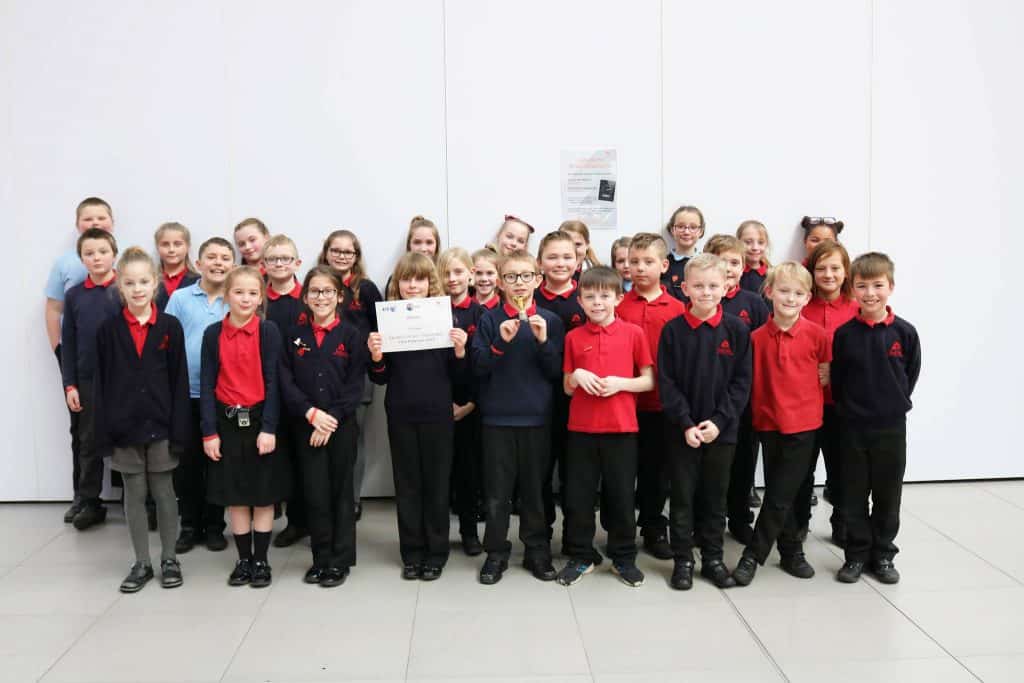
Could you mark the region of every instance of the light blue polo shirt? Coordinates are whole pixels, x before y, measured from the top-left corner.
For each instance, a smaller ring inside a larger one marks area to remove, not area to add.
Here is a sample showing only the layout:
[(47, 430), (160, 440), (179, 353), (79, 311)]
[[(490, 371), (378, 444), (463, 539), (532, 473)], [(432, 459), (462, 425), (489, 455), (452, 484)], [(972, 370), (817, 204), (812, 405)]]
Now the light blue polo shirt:
[(48, 299), (52, 299), (63, 303), (66, 291), (72, 287), (83, 282), (87, 275), (87, 270), (83, 264), (76, 250), (72, 249), (60, 256), (56, 261), (50, 271), (45, 288), (45, 295)]
[(218, 297), (210, 304), (207, 293), (197, 283), (177, 290), (171, 295), (164, 312), (178, 319), (182, 326), (184, 334), (190, 387), (190, 398), (199, 398), (200, 392), (201, 351), (203, 335), (207, 327), (224, 319), (228, 312), (228, 306), (222, 297)]

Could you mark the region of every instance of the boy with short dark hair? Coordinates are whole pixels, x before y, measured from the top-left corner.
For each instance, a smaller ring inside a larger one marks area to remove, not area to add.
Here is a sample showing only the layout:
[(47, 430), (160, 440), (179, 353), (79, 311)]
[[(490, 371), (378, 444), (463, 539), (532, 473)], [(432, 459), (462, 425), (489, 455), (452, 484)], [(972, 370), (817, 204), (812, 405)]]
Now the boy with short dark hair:
[(638, 587), (644, 583), (644, 575), (636, 566), (636, 524), (634, 500), (637, 464), (637, 435), (636, 394), (653, 390), (654, 380), (650, 350), (642, 328), (615, 318), (615, 308), (623, 299), (621, 278), (615, 270), (601, 265), (583, 272), (579, 286), (579, 299), (589, 322), (567, 334), (563, 366), (565, 392), (572, 397), (568, 422), (567, 476), (563, 506), (566, 519), (563, 551), (570, 559), (557, 577), (562, 585), (573, 585), (601, 561), (601, 555), (593, 546), (596, 527), (594, 509), (599, 484), (602, 492), (601, 519), (608, 532), (608, 554), (613, 564), (612, 570), (629, 586)]
[(894, 288), (894, 264), (886, 254), (871, 252), (856, 258), (851, 265), (853, 295), (859, 306), (858, 316), (837, 329), (833, 341), (833, 361), (831, 367), (832, 394), (840, 417), (843, 511), (847, 529), (844, 563), (836, 578), (843, 583), (856, 583), (868, 562), (872, 573), (881, 583), (894, 584), (901, 578), (892, 561), (898, 549), (894, 542), (899, 529), (902, 486), (906, 463), (906, 414), (912, 407), (911, 397), (920, 373), (921, 353), (919, 337), (913, 325), (895, 315), (887, 304)]

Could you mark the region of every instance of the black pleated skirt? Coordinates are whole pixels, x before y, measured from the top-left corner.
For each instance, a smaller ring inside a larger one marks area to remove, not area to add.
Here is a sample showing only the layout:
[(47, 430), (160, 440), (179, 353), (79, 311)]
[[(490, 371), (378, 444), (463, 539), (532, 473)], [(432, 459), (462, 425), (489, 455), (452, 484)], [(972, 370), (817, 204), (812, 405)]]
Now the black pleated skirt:
[(262, 403), (250, 408), (250, 427), (238, 427), (237, 417), (226, 417), (226, 406), (217, 402), (217, 428), (221, 443), (221, 460), (216, 462), (211, 461), (208, 472), (208, 501), (216, 505), (261, 507), (273, 505), (290, 497), (293, 483), (289, 455), (285, 449), (264, 455), (258, 453), (256, 442), (262, 424), (261, 415)]

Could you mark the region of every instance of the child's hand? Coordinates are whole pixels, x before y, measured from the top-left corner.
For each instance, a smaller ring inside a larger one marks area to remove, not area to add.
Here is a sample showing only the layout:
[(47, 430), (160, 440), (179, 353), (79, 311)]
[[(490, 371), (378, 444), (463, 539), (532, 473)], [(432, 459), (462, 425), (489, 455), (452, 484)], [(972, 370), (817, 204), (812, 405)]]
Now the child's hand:
[(203, 450), (208, 457), (215, 462), (221, 460), (221, 454), (220, 449), (221, 441), (219, 437), (216, 437), (203, 442)]
[(535, 313), (534, 315), (529, 317), (529, 325), (535, 337), (539, 343), (544, 343), (547, 339), (547, 322), (543, 317)]
[(311, 434), (310, 441), (310, 445), (314, 447), (320, 447), (326, 445), (331, 436), (331, 432), (322, 431), (318, 429), (315, 429)]
[(66, 401), (69, 408), (73, 413), (81, 412), (82, 408), (79, 393), (77, 389), (73, 388), (66, 391)]
[(261, 455), (266, 455), (273, 452), (276, 447), (276, 435), (263, 432), (260, 432), (257, 437), (256, 443), (258, 452)]
[(818, 373), (820, 385), (824, 387), (828, 385), (830, 381), (830, 363), (821, 363), (818, 367)]
[[(338, 420), (325, 411), (312, 408), (306, 414), (307, 421), (317, 430), (324, 432), (332, 432), (336, 430), (338, 426)], [(311, 413), (313, 417), (311, 421), (310, 418)]]
[(600, 395), (603, 397), (609, 397), (623, 390), (624, 386), (624, 378), (613, 376), (602, 377), (604, 387), (602, 392)]
[(459, 328), (452, 328), (450, 331), (450, 338), (453, 343), (455, 356), (458, 358), (465, 358), (466, 344), (468, 339), (468, 335), (465, 331)]
[(501, 338), (507, 343), (511, 342), (515, 337), (519, 330), (520, 326), (520, 321), (517, 319), (509, 319), (500, 324), (499, 331)]
[(456, 422), (460, 421), (474, 411), (475, 407), (475, 403), (469, 402), (464, 405), (460, 405), (453, 403), (453, 417)]
[(688, 428), (684, 432), (684, 437), (687, 444), (692, 448), (699, 448), (702, 442), (701, 439), (701, 433), (697, 426)]
[(574, 382), (587, 393), (596, 396), (602, 396), (605, 389), (605, 381), (593, 373), (582, 368), (577, 368), (572, 374)]
[(383, 347), (382, 336), (377, 332), (371, 332), (368, 336), (367, 345), (371, 355), (371, 360), (374, 362), (380, 362), (383, 358), (382, 345)]
[(719, 428), (710, 420), (704, 420), (696, 426), (700, 433), (701, 441), (706, 444), (710, 444), (719, 436), (720, 432)]

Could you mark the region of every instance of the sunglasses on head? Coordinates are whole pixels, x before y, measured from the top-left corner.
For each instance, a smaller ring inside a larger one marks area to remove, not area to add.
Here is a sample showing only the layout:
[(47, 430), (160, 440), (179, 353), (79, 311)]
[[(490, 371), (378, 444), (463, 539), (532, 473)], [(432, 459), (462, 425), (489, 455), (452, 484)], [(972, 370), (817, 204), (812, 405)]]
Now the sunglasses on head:
[(528, 228), (529, 233), (534, 234), (535, 230), (532, 225), (531, 225), (522, 219), (510, 214), (506, 214), (504, 217), (504, 222), (513, 221), (519, 222)]
[(804, 216), (801, 222), (802, 227), (806, 229), (810, 229), (815, 227), (822, 226), (833, 228), (837, 234), (842, 230), (844, 222), (833, 217), (820, 217)]

